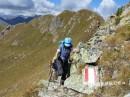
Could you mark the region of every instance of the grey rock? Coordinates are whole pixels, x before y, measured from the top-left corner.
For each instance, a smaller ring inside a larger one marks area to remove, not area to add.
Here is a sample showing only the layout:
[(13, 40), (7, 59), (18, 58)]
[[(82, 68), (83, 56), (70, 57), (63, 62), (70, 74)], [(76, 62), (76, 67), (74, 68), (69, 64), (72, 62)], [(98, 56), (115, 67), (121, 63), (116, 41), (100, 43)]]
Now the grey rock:
[(93, 63), (97, 61), (97, 60), (100, 56), (102, 52), (95, 48), (90, 48), (88, 49), (81, 49), (81, 53), (80, 51), (81, 55), (81, 60), (85, 63)]
[[(44, 85), (45, 87), (42, 87), (40, 90), (39, 88), (38, 97), (79, 97), (75, 95), (79, 95), (82, 94), (74, 90), (70, 89), (66, 87), (62, 87), (58, 85), (60, 84), (52, 82), (51, 81), (50, 87), (49, 85), (48, 89), (45, 88), (47, 85), (48, 82), (44, 80), (41, 80), (39, 83), (39, 85)], [(56, 87), (58, 88), (53, 88)]]
[(84, 93), (89, 94), (93, 93), (94, 89), (94, 88), (91, 87), (91, 88), (87, 86), (83, 85), (82, 80), (82, 75), (78, 74), (73, 74), (72, 76), (68, 78), (65, 82), (65, 87), (72, 89), (81, 93)]
[(19, 44), (17, 40), (14, 40), (12, 44), (10, 45), (14, 46), (18, 46)]
[(125, 97), (130, 97), (130, 93), (129, 93), (124, 96)]

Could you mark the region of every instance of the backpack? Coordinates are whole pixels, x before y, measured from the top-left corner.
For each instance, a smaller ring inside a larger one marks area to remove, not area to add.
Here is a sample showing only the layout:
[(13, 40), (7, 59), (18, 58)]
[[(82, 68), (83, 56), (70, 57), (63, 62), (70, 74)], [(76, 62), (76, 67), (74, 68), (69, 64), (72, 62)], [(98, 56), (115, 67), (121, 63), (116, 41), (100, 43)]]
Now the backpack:
[(60, 60), (56, 59), (53, 64), (52, 67), (52, 69), (53, 67), (55, 71), (58, 76), (61, 76), (63, 73), (63, 68), (62, 64)]

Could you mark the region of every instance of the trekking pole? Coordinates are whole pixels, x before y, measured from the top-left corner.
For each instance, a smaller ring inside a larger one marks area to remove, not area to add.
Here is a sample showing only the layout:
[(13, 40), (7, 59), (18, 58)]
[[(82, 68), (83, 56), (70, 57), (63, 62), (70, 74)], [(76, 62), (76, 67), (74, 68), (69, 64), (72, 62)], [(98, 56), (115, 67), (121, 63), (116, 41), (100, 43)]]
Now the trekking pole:
[(53, 70), (52, 69), (52, 63), (50, 63), (50, 64), (49, 77), (48, 82), (47, 89), (47, 91), (50, 84), (50, 81), (52, 77)]

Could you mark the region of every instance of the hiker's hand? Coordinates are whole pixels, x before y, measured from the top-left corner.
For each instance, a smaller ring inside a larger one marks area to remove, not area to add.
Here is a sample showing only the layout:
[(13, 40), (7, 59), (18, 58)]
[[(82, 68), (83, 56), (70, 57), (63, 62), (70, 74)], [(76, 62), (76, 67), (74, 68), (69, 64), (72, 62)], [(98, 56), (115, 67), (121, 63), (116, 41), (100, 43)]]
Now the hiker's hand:
[(72, 57), (70, 60), (69, 58), (69, 63), (72, 63), (73, 61)]
[(57, 59), (53, 59), (52, 61), (51, 59), (51, 64), (55, 63), (55, 60)]
[(53, 63), (55, 62), (55, 59), (54, 59), (50, 62)]
[(79, 53), (80, 52), (79, 48), (74, 48), (73, 51), (73, 53)]

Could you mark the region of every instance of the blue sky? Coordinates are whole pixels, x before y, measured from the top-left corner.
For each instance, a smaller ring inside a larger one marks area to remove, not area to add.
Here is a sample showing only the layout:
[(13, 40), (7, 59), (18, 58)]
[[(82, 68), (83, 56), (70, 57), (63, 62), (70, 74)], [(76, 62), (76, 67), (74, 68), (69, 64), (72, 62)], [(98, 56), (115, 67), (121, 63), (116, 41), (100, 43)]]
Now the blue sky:
[[(89, 2), (89, 4), (86, 4), (86, 8), (92, 10), (96, 11), (100, 14), (105, 18), (113, 14), (113, 12), (114, 14), (116, 10), (120, 7), (128, 3), (129, 1), (130, 3), (130, 0), (83, 0), (77, 1), (79, 0), (73, 0), (74, 3), (75, 1), (87, 3)], [(57, 6), (62, 5), (60, 4), (66, 0), (50, 0), (50, 2), (52, 2)], [(65, 1), (68, 2), (72, 0), (67, 1), (69, 0)], [(85, 8), (84, 6), (83, 8)], [(105, 13), (104, 11), (105, 9)]]
[[(117, 5), (121, 6), (129, 2), (130, 0), (114, 0), (117, 4)], [(98, 4), (100, 4), (102, 0), (93, 0), (91, 4), (90, 3), (91, 7), (96, 7), (100, 5)], [(48, 0), (52, 2), (53, 2), (58, 5), (60, 4), (62, 0)], [(109, 3), (109, 0), (108, 1)]]
[(76, 11), (82, 9), (89, 9), (97, 12), (105, 18), (106, 18), (116, 12), (117, 9), (125, 4), (127, 4), (130, 0), (0, 0), (0, 15), (13, 15), (15, 16), (20, 15), (24, 15), (28, 16), (33, 15), (44, 15), (49, 13), (54, 14), (58, 14), (64, 10), (69, 10)]
[(61, 3), (61, 0), (51, 0), (49, 1), (53, 2), (58, 5)]

